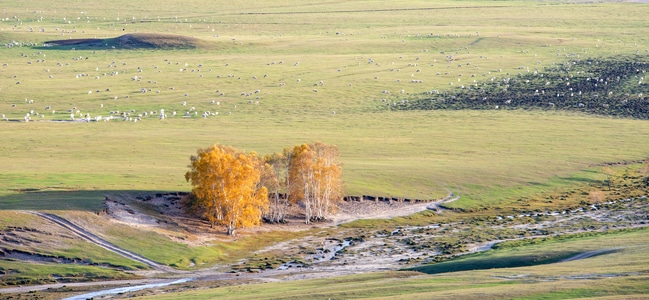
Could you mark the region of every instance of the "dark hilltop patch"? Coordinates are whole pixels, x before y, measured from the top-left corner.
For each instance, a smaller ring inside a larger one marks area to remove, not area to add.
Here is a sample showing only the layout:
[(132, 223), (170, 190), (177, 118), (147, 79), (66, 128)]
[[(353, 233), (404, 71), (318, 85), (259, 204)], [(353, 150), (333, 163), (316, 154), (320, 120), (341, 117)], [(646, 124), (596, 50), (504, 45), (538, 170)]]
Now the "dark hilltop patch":
[(43, 43), (43, 48), (60, 49), (94, 50), (109, 49), (161, 49), (165, 50), (170, 49), (186, 49), (209, 48), (210, 44), (204, 41), (191, 37), (178, 35), (162, 34), (136, 33), (134, 34), (126, 34), (115, 38), (99, 39), (72, 39), (47, 41)]
[(393, 110), (436, 110), (440, 109), (457, 110), (463, 109), (484, 110), (503, 109), (507, 110), (520, 109), (554, 110), (573, 111), (590, 114), (624, 118), (649, 119), (649, 79), (646, 74), (649, 69), (649, 57), (636, 55), (568, 60), (544, 69), (521, 67), (513, 74), (500, 75), (489, 75), (483, 74), (484, 78), (474, 83), (466, 83), (447, 91), (431, 90), (410, 99), (396, 99), (386, 104)]

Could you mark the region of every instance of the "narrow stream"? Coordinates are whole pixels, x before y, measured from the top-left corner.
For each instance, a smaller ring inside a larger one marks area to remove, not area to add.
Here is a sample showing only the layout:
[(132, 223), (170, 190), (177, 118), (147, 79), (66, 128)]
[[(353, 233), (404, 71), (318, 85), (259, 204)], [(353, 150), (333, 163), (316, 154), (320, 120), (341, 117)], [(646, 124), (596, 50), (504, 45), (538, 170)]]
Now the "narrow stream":
[(82, 300), (91, 299), (95, 297), (101, 296), (118, 294), (130, 292), (139, 291), (144, 289), (155, 288), (176, 284), (188, 282), (193, 280), (193, 278), (186, 278), (168, 282), (156, 283), (141, 285), (124, 287), (105, 290), (88, 293), (80, 295), (73, 296), (68, 298), (64, 298), (63, 300)]

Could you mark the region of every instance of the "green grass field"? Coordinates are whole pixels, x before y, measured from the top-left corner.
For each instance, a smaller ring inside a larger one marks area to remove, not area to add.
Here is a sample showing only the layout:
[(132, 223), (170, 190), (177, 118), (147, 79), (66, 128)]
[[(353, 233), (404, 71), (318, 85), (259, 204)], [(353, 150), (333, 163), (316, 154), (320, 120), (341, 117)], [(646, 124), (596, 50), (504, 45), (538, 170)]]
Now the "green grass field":
[[(156, 116), (146, 117), (139, 123), (115, 121), (88, 124), (39, 122), (2, 124), (2, 171), (0, 193), (10, 199), (25, 199), (15, 191), (27, 189), (100, 191), (123, 190), (186, 190), (190, 187), (182, 179), (190, 155), (198, 148), (217, 142), (263, 153), (280, 151), (283, 147), (316, 140), (341, 146), (348, 194), (375, 194), (424, 198), (443, 196), (449, 188), (466, 196), (458, 205), (470, 206), (496, 199), (483, 197), (492, 190), (547, 181), (554, 176), (568, 176), (596, 162), (646, 158), (645, 122), (546, 112), (465, 112), (445, 111), (405, 113), (385, 111), (382, 99), (391, 102), (432, 89), (444, 90), (451, 82), (458, 84), (518, 72), (521, 65), (539, 68), (563, 61), (564, 56), (605, 56), (644, 50), (647, 46), (639, 26), (643, 5), (605, 3), (564, 5), (527, 2), (450, 2), (435, 3), (404, 1), (374, 8), (373, 2), (357, 1), (344, 4), (308, 2), (294, 7), (288, 2), (251, 8), (206, 5), (197, 16), (193, 9), (203, 1), (192, 1), (178, 10), (168, 2), (132, 13), (98, 5), (80, 4), (78, 12), (62, 11), (46, 3), (32, 9), (16, 4), (6, 9), (0, 37), (5, 41), (34, 42), (72, 38), (110, 38), (126, 33), (147, 32), (186, 35), (206, 41), (209, 46), (193, 50), (112, 49), (64, 50), (17, 47), (3, 50), (0, 112), (10, 119), (21, 120), (29, 111), (33, 120), (68, 120), (71, 109), (77, 120), (86, 115), (108, 117), (110, 112), (133, 112), (131, 118), (143, 112), (177, 111), (180, 116), (194, 106), (199, 113), (191, 118), (172, 117), (160, 122)], [(203, 120), (200, 113), (218, 111), (220, 115)], [(411, 79), (423, 80), (423, 84), (410, 83)], [(454, 55), (454, 62), (447, 62), (447, 55)], [(595, 25), (605, 29), (593, 31)]]
[[(441, 197), (451, 190), (464, 196), (458, 205), (478, 205), (500, 200), (502, 190), (547, 182), (554, 177), (566, 177), (597, 162), (642, 159), (648, 150), (645, 141), (649, 123), (641, 121), (559, 115), (547, 113), (448, 111), (428, 112), (373, 113), (374, 120), (363, 114), (305, 120), (296, 134), (281, 133), (292, 126), (271, 124), (243, 125), (231, 120), (174, 120), (168, 123), (139, 124), (112, 122), (95, 124), (9, 123), (2, 127), (3, 136), (13, 135), (12, 143), (1, 145), (7, 163), (2, 178), (5, 195), (1, 205), (5, 209), (98, 209), (104, 194), (126, 190), (188, 190), (190, 186), (183, 179), (191, 155), (197, 148), (216, 142), (233, 145), (248, 145), (240, 148), (266, 153), (280, 150), (284, 144), (294, 145), (318, 135), (318, 139), (341, 147), (347, 194), (371, 194), (425, 198)], [(35, 189), (45, 191), (17, 194), (14, 190)], [(55, 202), (66, 197), (77, 198), (81, 201)], [(83, 202), (83, 195), (92, 195), (97, 195)], [(72, 193), (65, 190), (82, 190), (88, 192)], [(358, 117), (369, 118), (359, 122)]]
[[(100, 222), (92, 213), (102, 210), (104, 195), (153, 191), (189, 191), (190, 185), (182, 178), (196, 149), (219, 143), (265, 154), (296, 144), (319, 141), (340, 146), (347, 195), (363, 194), (424, 199), (444, 197), (450, 190), (463, 197), (450, 205), (461, 208), (493, 207), (506, 204), (519, 197), (604, 180), (595, 164), (646, 159), (649, 154), (649, 122), (557, 111), (515, 110), (475, 110), (393, 111), (386, 106), (434, 90), (442, 91), (479, 81), (498, 79), (580, 58), (625, 56), (649, 52), (646, 17), (649, 7), (640, 3), (599, 1), (566, 3), (562, 1), (339, 1), (329, 2), (285, 0), (250, 4), (238, 2), (222, 3), (197, 0), (148, 3), (122, 1), (68, 1), (64, 6), (52, 1), (4, 1), (0, 15), (0, 114), (8, 120), (0, 122), (0, 228), (14, 225), (13, 210), (53, 210), (87, 223)], [(186, 269), (193, 258), (209, 264), (239, 258), (253, 240), (199, 249), (181, 257), (182, 245), (150, 236), (151, 247), (141, 248), (129, 241), (133, 229), (106, 227), (104, 234), (113, 242)], [(43, 47), (45, 41), (75, 39), (111, 39), (134, 33), (172, 34), (197, 39), (196, 46), (173, 50), (149, 48), (122, 49), (116, 44), (91, 47)], [(89, 118), (116, 116), (108, 122), (78, 122), (88, 114)], [(550, 294), (549, 285), (539, 284), (549, 288), (523, 297), (546, 294), (559, 299), (564, 294)], [(378, 284), (392, 277), (389, 273), (384, 280), (370, 275), (360, 278)], [(623, 285), (636, 279), (612, 278), (612, 286)], [(468, 275), (451, 283), (470, 286)], [(280, 240), (279, 233), (256, 246)], [(157, 118), (161, 108), (169, 115), (164, 121)], [(74, 252), (63, 249), (64, 255), (73, 256)], [(200, 117), (206, 111), (219, 114)], [(23, 122), (28, 112), (31, 122)]]

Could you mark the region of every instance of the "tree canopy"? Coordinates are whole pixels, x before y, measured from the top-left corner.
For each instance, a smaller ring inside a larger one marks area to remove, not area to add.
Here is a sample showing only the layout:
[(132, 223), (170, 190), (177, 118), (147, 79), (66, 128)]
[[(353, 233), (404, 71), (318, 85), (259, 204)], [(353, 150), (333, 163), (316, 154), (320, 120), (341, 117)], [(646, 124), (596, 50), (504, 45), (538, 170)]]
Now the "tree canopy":
[(295, 202), (302, 201), (305, 208), (305, 218), (307, 223), (313, 220), (325, 220), (329, 214), (335, 212), (338, 203), (342, 198), (342, 168), (339, 160), (339, 152), (338, 147), (321, 143), (317, 143), (310, 145), (305, 144), (294, 146), (289, 163), (289, 179), (291, 183), (289, 199)]
[(269, 192), (269, 208), (264, 217), (269, 223), (284, 223), (287, 215), (289, 190), (290, 184), (288, 167), (291, 156), (291, 149), (285, 148), (282, 152), (270, 154), (263, 157), (263, 161), (264, 165), (262, 174), (262, 181), (264, 186), (266, 186)]
[(282, 152), (267, 155), (260, 159), (255, 152), (247, 154), (232, 147), (217, 144), (204, 149), (197, 149), (197, 155), (191, 156), (190, 170), (186, 172), (185, 179), (193, 185), (190, 207), (213, 225), (225, 225), (228, 235), (234, 235), (236, 229), (259, 225), (262, 219), (272, 223), (284, 222), (291, 203), (303, 207), (306, 223), (326, 220), (329, 215), (336, 211), (338, 202), (342, 200), (342, 172), (338, 147), (321, 143), (296, 145), (292, 148), (285, 148)]
[(195, 196), (192, 205), (213, 225), (225, 225), (228, 235), (234, 235), (236, 229), (260, 225), (262, 213), (268, 209), (268, 193), (267, 188), (259, 184), (261, 173), (259, 169), (260, 161), (255, 153), (246, 154), (228, 146), (215, 145), (204, 149), (198, 149), (197, 155), (191, 157), (190, 169), (185, 175), (185, 179), (191, 183), (193, 187), (192, 192)]

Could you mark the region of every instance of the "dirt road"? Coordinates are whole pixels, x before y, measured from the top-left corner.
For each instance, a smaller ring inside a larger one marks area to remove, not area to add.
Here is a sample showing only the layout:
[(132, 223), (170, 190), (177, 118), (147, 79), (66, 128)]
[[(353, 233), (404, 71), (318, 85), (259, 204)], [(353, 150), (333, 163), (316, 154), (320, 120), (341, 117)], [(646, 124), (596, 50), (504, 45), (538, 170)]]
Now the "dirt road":
[(167, 266), (158, 263), (139, 255), (116, 246), (110, 243), (79, 226), (59, 216), (52, 214), (33, 211), (24, 211), (27, 213), (35, 215), (50, 221), (74, 233), (84, 239), (96, 245), (113, 252), (135, 261), (140, 262), (156, 270), (167, 272), (177, 272), (176, 270)]

